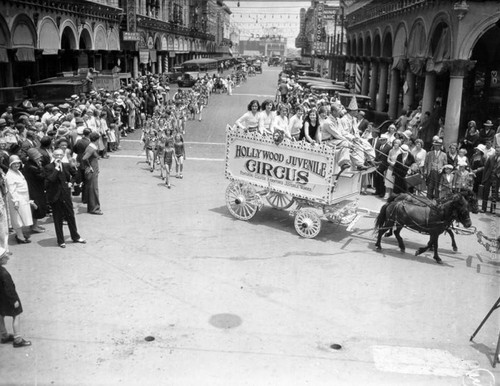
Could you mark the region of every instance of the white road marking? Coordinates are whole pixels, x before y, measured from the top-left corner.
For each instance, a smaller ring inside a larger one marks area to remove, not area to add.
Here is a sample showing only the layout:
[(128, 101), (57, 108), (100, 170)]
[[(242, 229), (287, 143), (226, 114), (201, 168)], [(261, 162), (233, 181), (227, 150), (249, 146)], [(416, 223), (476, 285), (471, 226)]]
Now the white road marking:
[(264, 97), (273, 98), (277, 95), (258, 94), (246, 94), (234, 93), (231, 95), (236, 96), (247, 96)]
[[(114, 154), (110, 156), (110, 160), (112, 158), (138, 158), (145, 159), (145, 155), (132, 155)], [(221, 162), (225, 161), (225, 159), (211, 158), (198, 158), (190, 157), (186, 160), (189, 161), (212, 161)]]
[[(204, 145), (204, 144), (209, 145), (219, 145), (224, 146), (227, 144), (225, 143), (206, 142), (184, 142), (185, 144)], [(142, 142), (138, 140), (123, 140), (122, 138), (121, 142), (134, 142), (140, 144), (142, 144)]]
[(478, 363), (475, 361), (465, 360), (456, 357), (446, 350), (420, 348), (416, 347), (380, 346), (372, 346), (375, 365), (378, 370), (382, 371), (409, 374), (458, 377), (460, 377), (472, 370), (478, 368)]

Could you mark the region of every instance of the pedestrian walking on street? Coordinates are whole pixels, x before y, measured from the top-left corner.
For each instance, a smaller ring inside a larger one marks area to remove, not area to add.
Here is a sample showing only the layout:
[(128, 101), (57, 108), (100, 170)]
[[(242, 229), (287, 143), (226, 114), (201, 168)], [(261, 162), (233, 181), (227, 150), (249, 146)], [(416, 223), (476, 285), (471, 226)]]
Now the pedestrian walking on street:
[(99, 133), (94, 132), (89, 135), (90, 144), (86, 148), (82, 160), (86, 183), (87, 181), (87, 212), (91, 214), (99, 215), (103, 214), (100, 207), (99, 192), (98, 184), (99, 168), (98, 158), (99, 159), (98, 149)]
[(64, 151), (61, 149), (56, 149), (53, 153), (54, 161), (50, 163), (45, 167), (46, 181), (46, 189), (47, 199), (52, 208), (54, 225), (58, 245), (62, 248), (66, 248), (63, 231), (63, 220), (66, 220), (70, 231), (71, 238), (73, 242), (85, 244), (87, 242), (80, 237), (77, 229), (71, 194), (72, 181), (77, 171), (68, 164), (61, 161), (64, 156)]
[(166, 144), (166, 146), (162, 155), (161, 156), (163, 157), (165, 166), (165, 182), (166, 186), (170, 189), (171, 188), (170, 181), (170, 174), (172, 166), (174, 155), (174, 151), (173, 142), (169, 139)]
[[(16, 291), (15, 285), (11, 276), (4, 266), (5, 266), (9, 259), (9, 254), (5, 249), (0, 256), (0, 337), (1, 335), (0, 341), (2, 344), (13, 343), (13, 347), (18, 348), (32, 345), (31, 342), (26, 340), (21, 336), (20, 319), (20, 315), (23, 311), (20, 299)], [(12, 324), (13, 334), (9, 334), (6, 328), (4, 318), (7, 316), (12, 317)]]

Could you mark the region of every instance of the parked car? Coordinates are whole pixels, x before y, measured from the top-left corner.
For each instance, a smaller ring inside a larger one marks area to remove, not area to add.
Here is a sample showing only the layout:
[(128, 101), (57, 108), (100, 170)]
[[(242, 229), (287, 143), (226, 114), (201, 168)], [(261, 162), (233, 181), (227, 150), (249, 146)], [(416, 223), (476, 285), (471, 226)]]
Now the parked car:
[(195, 84), (198, 79), (199, 78), (195, 78), (192, 74), (187, 73), (183, 73), (181, 77), (178, 78), (177, 83), (179, 87), (191, 87)]
[(174, 83), (178, 81), (179, 77), (182, 77), (183, 73), (182, 71), (182, 67), (178, 66), (174, 66), (176, 67), (172, 67), (171, 71), (170, 71), (165, 74), (169, 77), (168, 78), (169, 83)]
[(71, 97), (71, 95), (85, 93), (89, 92), (89, 86), (84, 78), (74, 77), (69, 77), (67, 78), (61, 77), (49, 78), (35, 83), (25, 87), (28, 97), (36, 101), (42, 101), (45, 103), (58, 104), (65, 103), (66, 99)]
[(297, 72), (297, 75), (300, 77), (312, 77), (321, 78), (321, 74), (319, 72), (313, 71), (301, 70)]

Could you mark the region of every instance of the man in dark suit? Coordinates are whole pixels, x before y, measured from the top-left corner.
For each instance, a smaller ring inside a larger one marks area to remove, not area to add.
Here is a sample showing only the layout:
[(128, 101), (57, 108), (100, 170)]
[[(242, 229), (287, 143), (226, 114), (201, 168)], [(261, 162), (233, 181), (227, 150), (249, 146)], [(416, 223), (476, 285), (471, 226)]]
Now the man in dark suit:
[(385, 195), (385, 173), (388, 167), (388, 154), (392, 146), (388, 143), (386, 134), (382, 134), (378, 140), (378, 144), (379, 143), (375, 149), (376, 152), (375, 163), (377, 166), (376, 170), (373, 176), (373, 180), (375, 191), (373, 194), (383, 198)]
[(83, 137), (77, 140), (74, 147), (73, 152), (77, 155), (76, 159), (78, 167), (78, 172), (77, 183), (82, 183), (82, 203), (86, 204), (88, 199), (88, 188), (87, 183), (85, 177), (85, 171), (84, 173), (85, 168), (82, 162), (82, 159), (86, 149), (90, 143), (89, 137), (91, 130), (86, 127), (83, 131)]
[(98, 185), (99, 165), (98, 161), (99, 157), (98, 152), (98, 146), (99, 134), (93, 131), (89, 136), (90, 143), (86, 148), (82, 158), (82, 162), (84, 169), (85, 177), (87, 184), (87, 189), (88, 193), (87, 198), (87, 212), (91, 214), (102, 215), (103, 213), (100, 208), (99, 193)]
[(487, 212), (487, 206), (488, 198), (490, 195), (490, 189), (491, 191), (491, 203), (490, 212), (495, 215), (496, 209), (496, 203), (498, 200), (498, 194), (500, 183), (500, 146), (495, 147), (495, 155), (490, 156), (486, 161), (483, 171), (482, 183), (483, 187), (482, 204), (481, 212)]
[(77, 230), (76, 222), (71, 197), (71, 183), (72, 179), (71, 168), (69, 165), (61, 162), (65, 152), (61, 149), (56, 149), (53, 153), (54, 161), (45, 166), (46, 182), (46, 189), (47, 199), (52, 208), (53, 218), (58, 245), (62, 248), (66, 248), (63, 231), (63, 220), (66, 220), (70, 231), (71, 239), (75, 242), (83, 244), (87, 242), (81, 238)]

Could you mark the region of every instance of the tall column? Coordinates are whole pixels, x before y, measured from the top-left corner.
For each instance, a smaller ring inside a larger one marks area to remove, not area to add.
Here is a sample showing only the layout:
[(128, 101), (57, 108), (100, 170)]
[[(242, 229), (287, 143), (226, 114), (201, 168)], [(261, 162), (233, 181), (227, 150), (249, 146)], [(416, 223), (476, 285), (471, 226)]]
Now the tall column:
[(354, 74), (355, 80), (355, 92), (357, 93), (361, 93), (362, 89), (362, 64), (358, 62), (356, 62), (355, 65), (355, 70)]
[(365, 58), (363, 61), (362, 83), (361, 88), (361, 94), (364, 95), (368, 95), (370, 82), (370, 62)]
[(387, 107), (387, 100), (388, 78), (388, 62), (382, 61), (379, 66), (380, 70), (379, 86), (378, 95), (376, 102), (376, 111), (386, 111)]
[(163, 63), (162, 60), (162, 55), (158, 54), (157, 55), (157, 59), (158, 73), (161, 74), (163, 73), (162, 64)]
[(448, 92), (448, 97), (446, 107), (445, 125), (444, 134), (444, 142), (445, 146), (451, 143), (455, 143), (458, 141), (462, 99), (463, 87), (463, 80), (466, 72), (473, 68), (476, 62), (474, 61), (458, 59), (458, 60), (449, 61), (448, 66), (450, 70), (450, 82)]
[(138, 56), (134, 56), (133, 59), (133, 65), (132, 74), (133, 78), (137, 78), (139, 75), (139, 60)]
[(412, 73), (410, 69), (407, 69), (406, 74), (406, 78), (404, 88), (405, 94), (404, 92), (403, 103), (403, 108), (406, 109), (410, 109), (412, 108), (414, 103), (415, 87), (415, 74)]
[(400, 90), (400, 72), (397, 68), (393, 69), (392, 68), (391, 77), (390, 93), (389, 100), (389, 107), (388, 114), (391, 119), (396, 119), (398, 115), (398, 109)]
[(372, 101), (372, 104), (374, 104), (376, 99), (378, 78), (379, 66), (378, 58), (373, 58), (371, 62), (371, 74), (369, 84), (369, 90), (367, 94), (369, 95)]
[(429, 72), (425, 74), (425, 80), (423, 96), (422, 109), (423, 114), (427, 111), (432, 112), (434, 106), (435, 98), (436, 76), (435, 72)]

